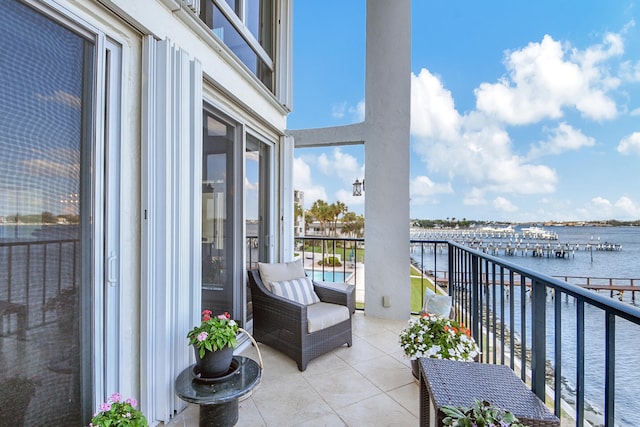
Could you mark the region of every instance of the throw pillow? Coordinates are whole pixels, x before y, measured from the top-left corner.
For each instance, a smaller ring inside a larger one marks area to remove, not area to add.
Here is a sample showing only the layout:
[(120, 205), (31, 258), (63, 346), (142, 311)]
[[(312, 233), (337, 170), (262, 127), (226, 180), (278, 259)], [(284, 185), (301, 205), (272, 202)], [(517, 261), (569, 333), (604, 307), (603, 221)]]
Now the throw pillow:
[(314, 290), (312, 280), (306, 277), (284, 281), (277, 281), (271, 282), (272, 290), (274, 294), (305, 305), (315, 304), (321, 301)]
[(260, 275), (260, 277), (267, 289), (271, 291), (271, 282), (278, 281), (285, 281), (300, 278), (306, 276), (303, 265), (302, 260), (300, 259), (292, 262), (276, 263), (258, 263), (258, 268)]

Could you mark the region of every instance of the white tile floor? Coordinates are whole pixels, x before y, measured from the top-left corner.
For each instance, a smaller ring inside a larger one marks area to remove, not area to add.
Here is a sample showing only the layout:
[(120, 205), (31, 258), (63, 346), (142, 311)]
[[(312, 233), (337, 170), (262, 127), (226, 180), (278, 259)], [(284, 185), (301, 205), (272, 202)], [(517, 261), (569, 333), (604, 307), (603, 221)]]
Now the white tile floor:
[[(306, 372), (300, 372), (295, 362), (277, 351), (259, 343), (264, 366), (262, 380), (250, 397), (240, 402), (238, 426), (244, 427), (325, 426), (333, 427), (392, 426), (410, 427), (419, 425), (419, 388), (411, 373), (409, 360), (405, 358), (398, 344), (398, 334), (406, 325), (406, 321), (395, 321), (368, 317), (357, 311), (353, 320), (353, 344), (351, 348), (344, 346), (309, 362)], [(176, 415), (167, 426), (176, 427), (198, 427), (198, 407), (190, 404), (186, 410)], [(258, 361), (256, 350), (251, 346), (241, 354)]]

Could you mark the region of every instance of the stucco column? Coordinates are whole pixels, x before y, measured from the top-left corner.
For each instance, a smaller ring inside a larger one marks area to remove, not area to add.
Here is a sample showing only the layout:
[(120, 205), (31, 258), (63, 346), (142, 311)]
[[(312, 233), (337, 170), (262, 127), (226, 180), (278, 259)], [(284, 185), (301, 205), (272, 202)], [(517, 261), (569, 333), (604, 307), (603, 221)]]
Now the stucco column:
[(410, 136), (411, 10), (411, 0), (367, 0), (366, 23), (366, 61), (365, 160), (365, 287), (365, 315), (386, 318), (407, 319), (410, 313), (409, 262), (409, 164)]

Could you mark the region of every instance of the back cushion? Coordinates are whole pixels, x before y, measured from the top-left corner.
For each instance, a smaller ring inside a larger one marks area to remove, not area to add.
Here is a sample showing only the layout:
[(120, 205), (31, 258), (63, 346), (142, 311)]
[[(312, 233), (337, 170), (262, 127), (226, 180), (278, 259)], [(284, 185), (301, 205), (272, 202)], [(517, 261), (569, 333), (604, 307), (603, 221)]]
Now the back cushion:
[(452, 304), (452, 298), (447, 295), (436, 295), (435, 293), (429, 297), (430, 298), (425, 297), (425, 302), (422, 311), (431, 314), (435, 314), (446, 318), (450, 317), (451, 310)]
[(275, 281), (284, 281), (301, 278), (306, 276), (303, 265), (302, 260), (300, 259), (295, 261), (282, 263), (258, 263), (258, 268), (260, 275), (260, 277), (267, 289), (271, 291), (272, 289), (271, 283)]
[(320, 300), (314, 290), (312, 280), (306, 277), (284, 281), (275, 281), (271, 283), (272, 291), (275, 295), (281, 296), (290, 300), (306, 305), (314, 304), (320, 302)]

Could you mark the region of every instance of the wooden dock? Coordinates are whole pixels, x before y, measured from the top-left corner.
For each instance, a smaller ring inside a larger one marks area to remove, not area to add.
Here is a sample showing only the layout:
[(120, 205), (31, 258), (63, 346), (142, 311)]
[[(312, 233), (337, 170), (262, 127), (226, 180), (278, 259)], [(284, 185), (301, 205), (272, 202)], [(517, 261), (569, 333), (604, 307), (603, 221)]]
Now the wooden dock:
[[(503, 236), (497, 237), (478, 235), (459, 234), (447, 236), (449, 239), (472, 249), (495, 256), (528, 256), (566, 259), (574, 257), (576, 252), (581, 251), (591, 252), (596, 251), (618, 252), (622, 250), (622, 245), (617, 243), (594, 240), (585, 243), (575, 242), (561, 242), (548, 240), (544, 241), (529, 237), (517, 238), (511, 237), (507, 238)], [(446, 244), (436, 245), (429, 243), (419, 243), (414, 241), (411, 245), (412, 250), (420, 249), (432, 253), (436, 252), (443, 253), (446, 249)]]
[[(579, 276), (551, 276), (562, 281), (591, 290), (598, 292), (602, 291), (609, 292), (610, 297), (617, 297), (622, 301), (625, 292), (631, 293), (631, 301), (635, 303), (635, 293), (640, 291), (640, 278), (607, 278)], [(445, 289), (448, 287), (448, 271), (437, 271), (434, 279), (434, 272), (429, 271), (425, 273), (431, 280), (435, 281), (437, 285)], [(504, 287), (510, 286), (509, 277), (504, 277)], [(513, 286), (522, 286), (521, 280), (513, 280)], [(531, 287), (531, 280), (526, 280), (524, 284), (527, 287)], [(498, 277), (495, 284), (500, 286), (500, 280)]]

